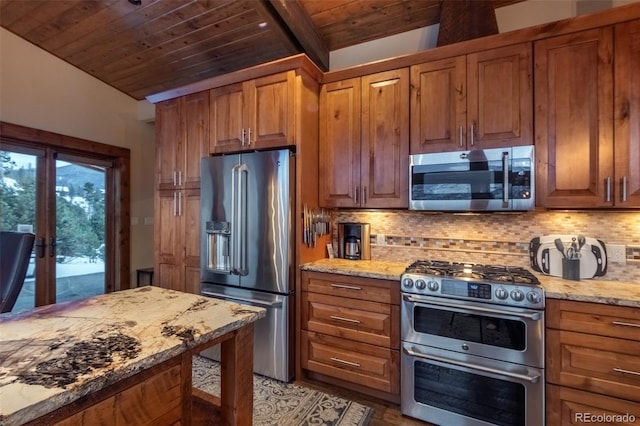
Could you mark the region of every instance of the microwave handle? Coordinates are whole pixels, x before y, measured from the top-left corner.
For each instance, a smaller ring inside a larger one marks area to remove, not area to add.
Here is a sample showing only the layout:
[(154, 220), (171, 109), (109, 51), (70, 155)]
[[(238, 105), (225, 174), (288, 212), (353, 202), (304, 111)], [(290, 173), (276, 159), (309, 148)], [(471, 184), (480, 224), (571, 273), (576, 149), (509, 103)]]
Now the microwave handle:
[(509, 202), (509, 153), (505, 151), (502, 153), (503, 173), (503, 203), (506, 208)]

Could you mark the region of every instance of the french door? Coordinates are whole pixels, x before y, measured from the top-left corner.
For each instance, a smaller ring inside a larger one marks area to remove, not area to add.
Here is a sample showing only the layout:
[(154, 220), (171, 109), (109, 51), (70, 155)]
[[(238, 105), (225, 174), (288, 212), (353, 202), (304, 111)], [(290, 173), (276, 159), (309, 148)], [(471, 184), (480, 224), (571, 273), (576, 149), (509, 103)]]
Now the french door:
[(0, 145), (1, 174), (0, 191), (1, 212), (0, 230), (31, 232), (35, 234), (36, 240), (25, 282), (12, 312), (19, 312), (43, 305), (81, 299), (123, 288), (129, 288), (128, 283), (119, 283), (114, 271), (123, 256), (118, 249), (117, 212), (121, 208), (113, 195), (117, 193), (118, 160), (108, 155), (56, 146), (10, 141), (3, 138)]

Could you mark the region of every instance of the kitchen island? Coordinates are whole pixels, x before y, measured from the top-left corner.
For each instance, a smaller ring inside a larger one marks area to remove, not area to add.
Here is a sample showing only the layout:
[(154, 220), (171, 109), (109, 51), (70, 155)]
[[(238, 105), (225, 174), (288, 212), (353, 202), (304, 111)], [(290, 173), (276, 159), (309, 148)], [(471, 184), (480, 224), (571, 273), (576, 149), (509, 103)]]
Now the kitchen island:
[(166, 425), (192, 423), (192, 407), (196, 404), (202, 411), (203, 403), (212, 399), (198, 399), (194, 405), (191, 377), (192, 357), (203, 349), (217, 344), (221, 344), (221, 395), (217, 414), (225, 424), (250, 425), (252, 421), (253, 395), (253, 322), (265, 315), (265, 309), (154, 287), (149, 286), (97, 296), (84, 300), (40, 307), (23, 314), (4, 314), (0, 316), (0, 425), (38, 424), (85, 425), (99, 424), (128, 425), (143, 424)]

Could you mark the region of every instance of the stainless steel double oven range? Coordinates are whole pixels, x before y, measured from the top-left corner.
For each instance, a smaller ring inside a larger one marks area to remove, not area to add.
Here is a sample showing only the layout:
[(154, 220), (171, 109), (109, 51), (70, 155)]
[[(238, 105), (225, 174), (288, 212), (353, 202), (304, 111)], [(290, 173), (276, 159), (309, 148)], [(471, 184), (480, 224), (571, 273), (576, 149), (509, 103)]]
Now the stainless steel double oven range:
[(408, 267), (401, 279), (402, 295), (402, 309), (401, 408), (403, 414), (440, 425), (470, 425), (533, 426), (544, 425), (544, 292), (537, 279), (525, 268), (430, 261), (418, 261)]

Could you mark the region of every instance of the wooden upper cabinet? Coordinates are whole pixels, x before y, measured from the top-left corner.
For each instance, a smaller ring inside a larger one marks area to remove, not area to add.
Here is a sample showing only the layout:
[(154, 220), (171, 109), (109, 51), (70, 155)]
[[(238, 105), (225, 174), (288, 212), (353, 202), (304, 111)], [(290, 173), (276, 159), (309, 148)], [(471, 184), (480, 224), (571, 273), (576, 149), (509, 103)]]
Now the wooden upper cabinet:
[(319, 120), (320, 124), (319, 141), (319, 196), (321, 205), (327, 207), (354, 207), (358, 205), (359, 195), (357, 189), (360, 183), (361, 121), (361, 92), (360, 77), (323, 85), (320, 94), (320, 105)]
[(156, 156), (158, 177), (156, 185), (159, 189), (200, 188), (200, 159), (208, 154), (209, 116), (209, 92), (200, 92), (194, 94), (164, 102), (157, 105), (156, 110), (156, 120), (157, 142)]
[(614, 194), (613, 87), (613, 27), (601, 28), (547, 39), (535, 43), (536, 149), (537, 205), (548, 207), (562, 207), (569, 208), (614, 206)]
[(320, 202), (322, 206), (329, 207), (406, 208), (408, 204), (408, 184), (409, 116), (407, 108), (409, 101), (409, 70), (405, 68), (327, 84), (322, 87), (320, 98)]
[(533, 144), (532, 48), (530, 43), (523, 43), (411, 66), (411, 154), (492, 148)]
[(615, 55), (614, 59), (615, 73), (615, 92), (614, 125), (615, 161), (614, 165), (615, 177), (614, 193), (616, 207), (640, 207), (640, 19), (617, 25), (615, 31)]
[(210, 149), (211, 153), (219, 153), (262, 148), (273, 148), (295, 144), (295, 71), (288, 71), (222, 87), (211, 89), (211, 126)]

